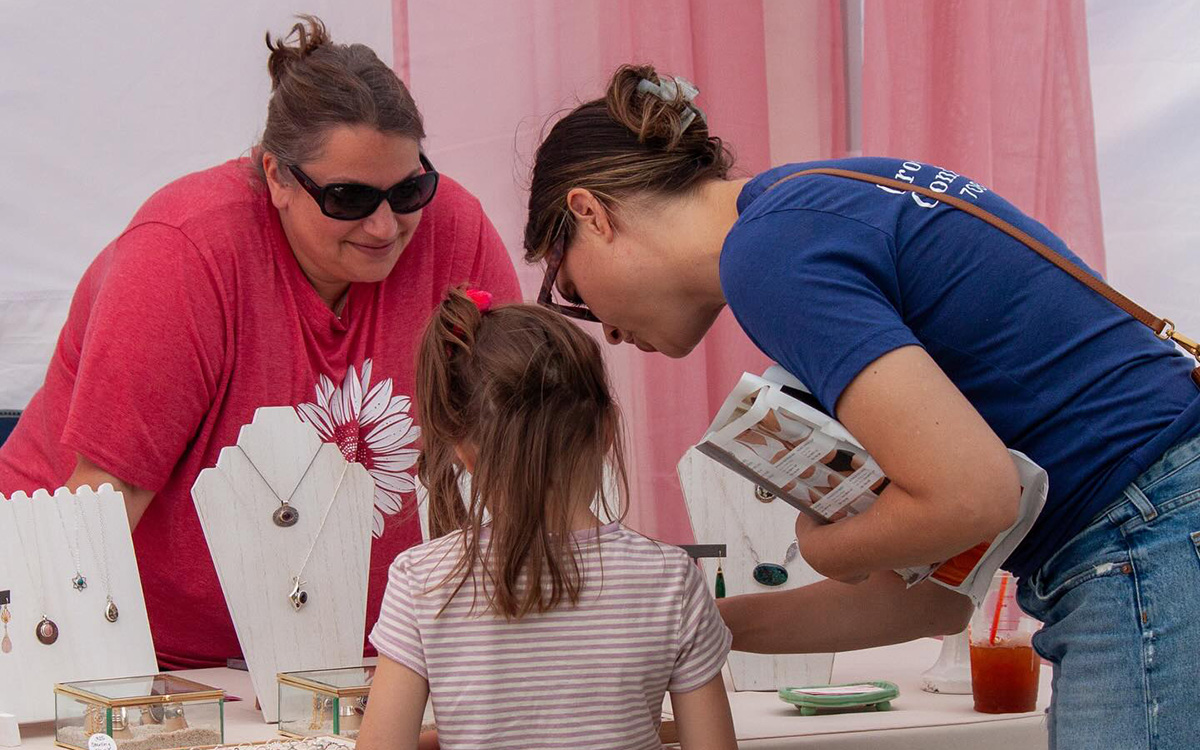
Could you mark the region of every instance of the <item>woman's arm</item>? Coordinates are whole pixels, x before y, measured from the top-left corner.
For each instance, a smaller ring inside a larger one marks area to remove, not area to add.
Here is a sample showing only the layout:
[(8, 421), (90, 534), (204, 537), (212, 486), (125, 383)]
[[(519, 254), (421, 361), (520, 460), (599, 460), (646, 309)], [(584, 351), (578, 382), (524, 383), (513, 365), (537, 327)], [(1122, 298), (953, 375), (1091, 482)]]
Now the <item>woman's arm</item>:
[(1006, 447), (972, 406), (923, 349), (911, 345), (883, 355), (854, 378), (838, 400), (837, 417), (876, 459), (891, 482), (868, 511), (836, 523), (801, 529), (800, 551), (817, 572), (834, 579), (847, 580), (878, 571), (943, 561), (997, 535), (1016, 521), (1020, 492), (1018, 473)]
[(820, 653), (846, 651), (904, 642), (926, 636), (955, 634), (965, 628), (972, 611), (970, 600), (929, 580), (909, 589), (896, 573), (886, 571), (874, 574), (861, 584), (853, 585), (824, 581), (797, 589), (731, 597), (716, 601), (723, 619), (732, 632), (734, 650), (759, 653)]
[(407, 667), (380, 654), (370, 691), (368, 704), (356, 745), (360, 750), (418, 750), (428, 746), (424, 737), (418, 742), (422, 720), (428, 695), (428, 683), (422, 676)]
[(721, 674), (719, 673), (707, 683), (698, 689), (683, 693), (671, 693), (671, 703), (678, 733), (681, 750), (736, 750), (737, 746), (731, 712)]
[(93, 463), (82, 455), (77, 454), (77, 466), (66, 482), (66, 487), (73, 492), (83, 485), (88, 485), (94, 490), (104, 483), (108, 483), (123, 496), (131, 531), (136, 528), (141, 518), (154, 496), (153, 491), (141, 489), (116, 477)]

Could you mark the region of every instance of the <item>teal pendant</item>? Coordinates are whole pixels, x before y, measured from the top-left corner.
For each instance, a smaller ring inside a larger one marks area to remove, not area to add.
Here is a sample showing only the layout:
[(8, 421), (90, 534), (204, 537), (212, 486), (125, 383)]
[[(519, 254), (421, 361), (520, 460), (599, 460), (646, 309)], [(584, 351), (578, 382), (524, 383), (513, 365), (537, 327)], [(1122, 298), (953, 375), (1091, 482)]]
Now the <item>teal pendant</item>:
[(726, 592), (725, 581), (722, 567), (719, 562), (716, 575), (715, 590), (715, 598), (720, 599), (726, 597)]
[(782, 585), (788, 581), (788, 572), (784, 566), (774, 563), (760, 563), (753, 569), (753, 577), (756, 582), (762, 585), (767, 586), (774, 587)]
[(87, 588), (87, 580), (81, 573), (77, 572), (76, 576), (72, 580), (72, 585), (76, 590), (81, 592)]

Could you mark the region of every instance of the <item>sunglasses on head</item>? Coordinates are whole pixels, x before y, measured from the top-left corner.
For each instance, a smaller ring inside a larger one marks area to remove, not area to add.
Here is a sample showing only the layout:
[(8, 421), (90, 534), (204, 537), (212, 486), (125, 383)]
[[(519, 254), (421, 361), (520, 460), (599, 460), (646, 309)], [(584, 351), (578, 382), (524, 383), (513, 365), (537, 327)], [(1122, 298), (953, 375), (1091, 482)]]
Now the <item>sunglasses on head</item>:
[(546, 256), (546, 270), (540, 292), (537, 299), (539, 305), (557, 312), (563, 315), (588, 322), (601, 322), (587, 306), (582, 304), (564, 304), (554, 301), (554, 295), (556, 278), (565, 253), (565, 232), (560, 232)]
[(425, 171), (421, 174), (403, 180), (386, 190), (359, 183), (333, 183), (321, 186), (312, 180), (297, 165), (289, 165), (288, 168), (308, 194), (315, 200), (324, 215), (334, 219), (350, 221), (363, 219), (375, 212), (379, 205), (386, 199), (393, 213), (402, 214), (412, 213), (423, 208), (434, 198), (440, 177), (424, 154), (419, 154), (420, 162)]

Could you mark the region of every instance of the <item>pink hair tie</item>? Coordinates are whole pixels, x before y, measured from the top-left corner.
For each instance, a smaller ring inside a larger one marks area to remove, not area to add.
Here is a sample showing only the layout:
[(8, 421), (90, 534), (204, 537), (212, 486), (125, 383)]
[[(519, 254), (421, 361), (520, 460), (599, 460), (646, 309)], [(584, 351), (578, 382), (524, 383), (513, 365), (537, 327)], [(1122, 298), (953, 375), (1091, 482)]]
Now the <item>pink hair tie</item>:
[(493, 301), (493, 296), (489, 291), (474, 289), (468, 289), (465, 293), (477, 307), (481, 313), (487, 313), (491, 309)]

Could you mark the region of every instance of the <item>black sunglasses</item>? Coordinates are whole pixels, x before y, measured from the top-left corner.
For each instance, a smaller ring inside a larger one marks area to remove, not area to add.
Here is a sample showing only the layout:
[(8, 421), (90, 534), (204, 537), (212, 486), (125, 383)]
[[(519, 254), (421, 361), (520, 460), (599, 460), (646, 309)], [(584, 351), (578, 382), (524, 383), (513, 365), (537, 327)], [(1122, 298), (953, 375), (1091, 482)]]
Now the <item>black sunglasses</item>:
[(541, 288), (537, 300), (538, 304), (566, 316), (585, 321), (598, 323), (602, 322), (586, 305), (578, 304), (564, 304), (554, 301), (554, 295), (556, 278), (564, 256), (566, 243), (565, 232), (560, 232), (546, 257), (546, 270)]
[(418, 156), (425, 173), (405, 179), (386, 190), (358, 183), (336, 183), (320, 186), (310, 178), (296, 165), (289, 165), (288, 168), (308, 194), (315, 200), (324, 215), (334, 219), (350, 221), (363, 219), (375, 212), (382, 201), (386, 200), (394, 213), (401, 214), (413, 213), (425, 207), (435, 196), (438, 184), (439, 176), (423, 153)]

